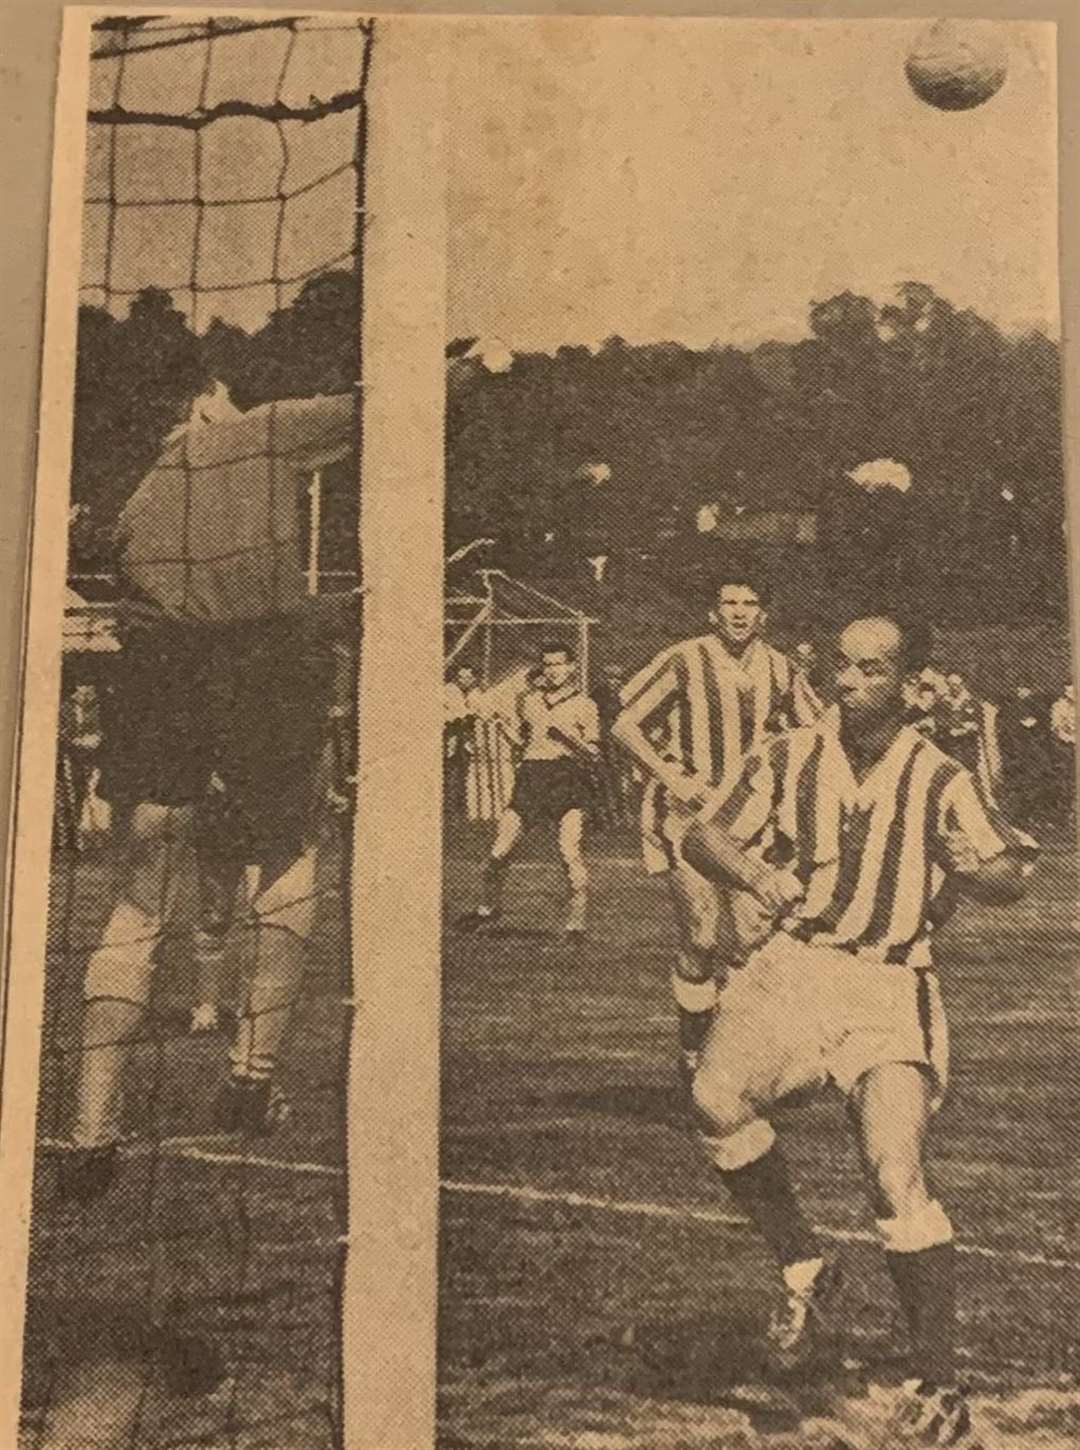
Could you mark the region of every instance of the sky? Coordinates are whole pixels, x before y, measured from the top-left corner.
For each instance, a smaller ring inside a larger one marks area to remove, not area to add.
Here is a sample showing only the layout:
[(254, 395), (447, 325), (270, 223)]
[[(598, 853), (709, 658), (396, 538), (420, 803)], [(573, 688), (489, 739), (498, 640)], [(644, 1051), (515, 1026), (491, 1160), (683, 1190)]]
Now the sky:
[[(1048, 23), (994, 23), (1010, 52), (1009, 76), (1000, 94), (974, 112), (945, 114), (916, 99), (904, 78), (903, 58), (927, 21), (488, 19), (457, 22), (450, 69), (448, 337), (479, 336), (489, 350), (553, 349), (563, 343), (599, 344), (605, 337), (744, 345), (805, 335), (809, 303), (849, 288), (883, 300), (902, 279), (926, 281), (957, 305), (972, 307), (1011, 332), (1034, 326), (1058, 333), (1054, 30)], [(196, 207), (160, 204), (195, 192), (193, 133), (157, 126), (88, 127), (83, 300), (102, 302), (107, 263), (117, 313), (139, 286), (165, 286), (202, 331), (215, 315), (253, 330), (302, 283), (271, 284), (279, 204), (252, 200), (281, 189), (296, 194), (285, 207), (276, 271), (293, 278), (344, 257), (354, 244), (353, 112), (308, 125), (229, 119), (202, 131), (201, 191), (209, 201), (196, 236)], [(117, 61), (92, 62), (90, 105), (180, 112), (231, 97), (304, 103), (357, 85), (361, 38), (341, 17), (305, 22), (291, 49), (281, 29), (224, 37), (206, 45), (183, 45)], [(116, 197), (135, 206), (106, 207), (113, 137)], [(143, 35), (168, 38), (170, 21), (155, 21)]]
[(942, 113), (914, 97), (903, 72), (905, 55), (928, 21), (583, 21), (541, 20), (475, 22), (456, 45), (452, 75), (448, 337), (479, 336), (486, 348), (551, 350), (564, 343), (598, 344), (613, 333), (632, 341), (673, 340), (697, 347), (804, 337), (809, 303), (849, 288), (883, 301), (902, 280), (916, 279), (1012, 332), (1036, 326), (1058, 335), (1055, 43), (1052, 24), (993, 23), (1010, 56), (1006, 85), (989, 103), (966, 113)]

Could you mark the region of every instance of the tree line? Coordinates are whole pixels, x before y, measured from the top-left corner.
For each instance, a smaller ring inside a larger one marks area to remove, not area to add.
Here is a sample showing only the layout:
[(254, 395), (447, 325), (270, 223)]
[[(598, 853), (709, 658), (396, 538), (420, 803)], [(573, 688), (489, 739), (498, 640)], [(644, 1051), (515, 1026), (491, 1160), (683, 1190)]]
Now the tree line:
[[(1011, 337), (970, 310), (958, 309), (923, 283), (909, 282), (884, 306), (850, 291), (809, 306), (807, 336), (798, 342), (693, 349), (672, 341), (635, 345), (613, 336), (596, 349), (565, 345), (552, 354), (521, 352), (491, 368), (469, 337), (447, 347), (447, 543), (452, 550), (479, 536), (495, 540), (492, 561), (551, 578), (588, 576), (587, 558), (606, 557), (613, 576), (648, 568), (675, 590), (694, 588), (729, 547), (727, 521), (764, 512), (817, 515), (817, 544), (774, 544), (757, 549), (807, 598), (828, 599), (880, 584), (926, 597), (933, 613), (954, 618), (1060, 613), (1064, 605), (1065, 572), (1060, 349), (1039, 331)], [(241, 408), (280, 397), (346, 390), (358, 381), (359, 297), (351, 271), (316, 276), (253, 333), (217, 320), (198, 336), (166, 291), (144, 290), (122, 320), (93, 305), (80, 309), (72, 486), (78, 513), (72, 540), (73, 564), (100, 566), (117, 512), (154, 459), (185, 398), (210, 378), (224, 382)], [(348, 568), (355, 559), (354, 461), (328, 480), (326, 567)], [(878, 456), (901, 460), (915, 479), (908, 493), (867, 493), (846, 480), (847, 469)], [(717, 528), (703, 533), (698, 524), (707, 505)]]

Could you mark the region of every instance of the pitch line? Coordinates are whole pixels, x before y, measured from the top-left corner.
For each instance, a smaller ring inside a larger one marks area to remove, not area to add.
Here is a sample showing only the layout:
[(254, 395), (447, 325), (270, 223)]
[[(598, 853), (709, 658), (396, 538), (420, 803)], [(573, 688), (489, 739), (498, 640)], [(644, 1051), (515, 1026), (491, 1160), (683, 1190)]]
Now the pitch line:
[[(548, 1190), (520, 1184), (443, 1179), (438, 1186), (443, 1193), (535, 1204), (553, 1205), (628, 1216), (679, 1222), (696, 1222), (732, 1228), (750, 1227), (748, 1218), (708, 1207), (660, 1203), (648, 1200), (624, 1200), (582, 1194), (569, 1190)], [(222, 1166), (248, 1167), (301, 1175), (340, 1178), (345, 1176), (345, 1169), (329, 1164), (299, 1160), (281, 1160), (201, 1147), (205, 1139), (167, 1138), (157, 1145), (141, 1144), (124, 1151), (141, 1155), (161, 1151), (170, 1157)], [(1027, 1266), (1074, 1272), (1080, 1270), (1080, 1262), (1040, 1254), (960, 1242), (955, 1247), (961, 1255)], [(881, 1241), (871, 1231), (814, 1225), (814, 1231), (832, 1242), (877, 1245)], [(71, 1145), (46, 1139), (41, 1146), (62, 1149)]]
[[(709, 1208), (631, 1200), (620, 1200), (580, 1194), (567, 1190), (545, 1190), (517, 1184), (487, 1184), (464, 1181), (444, 1180), (441, 1184), (442, 1191), (467, 1195), (509, 1199), (515, 1201), (539, 1204), (553, 1204), (596, 1211), (657, 1219), (700, 1222), (729, 1227), (749, 1227), (749, 1220), (744, 1217)], [(975, 1244), (957, 1243), (957, 1252), (965, 1255), (1032, 1266), (1075, 1271), (1080, 1269), (1080, 1263), (1021, 1251), (1001, 1250)], [(843, 1243), (880, 1244), (878, 1236), (866, 1230), (851, 1230), (815, 1225), (814, 1231), (829, 1240)]]

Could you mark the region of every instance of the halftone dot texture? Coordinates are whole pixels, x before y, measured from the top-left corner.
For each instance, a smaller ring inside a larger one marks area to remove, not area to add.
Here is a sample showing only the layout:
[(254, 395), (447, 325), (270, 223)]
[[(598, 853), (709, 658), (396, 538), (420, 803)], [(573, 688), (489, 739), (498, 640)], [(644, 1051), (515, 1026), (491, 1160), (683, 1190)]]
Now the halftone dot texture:
[[(368, 81), (375, 35), (370, 21), (284, 15), (270, 19), (103, 18), (92, 29), (73, 498), (116, 541), (115, 570), (74, 578), (67, 623), (24, 1379), (23, 1447), (50, 1450), (80, 1446), (327, 1450), (341, 1441), (339, 1298), (348, 1224), (344, 1185), (346, 1052), (351, 1020), (348, 813), (358, 623), (342, 603), (359, 574), (354, 525), (328, 549), (326, 476), (336, 468), (354, 500), (362, 425), (359, 329)], [(122, 1134), (115, 1179), (95, 1198), (64, 1196), (86, 1142), (86, 996), (136, 1016), (149, 981), (148, 1009), (124, 1038), (121, 1108), (96, 1115)], [(267, 1138), (229, 1130), (221, 1098), (231, 1066), (256, 1077), (269, 1070), (292, 1112)], [(210, 973), (222, 1029), (193, 1035), (190, 1017)], [(336, 372), (312, 342), (321, 326), (347, 338)], [(139, 833), (147, 802), (175, 807), (162, 830)], [(223, 341), (255, 363), (223, 370)], [(102, 338), (106, 345), (96, 376), (86, 360)], [(130, 379), (136, 347), (146, 376)], [(143, 917), (116, 917), (134, 899)]]

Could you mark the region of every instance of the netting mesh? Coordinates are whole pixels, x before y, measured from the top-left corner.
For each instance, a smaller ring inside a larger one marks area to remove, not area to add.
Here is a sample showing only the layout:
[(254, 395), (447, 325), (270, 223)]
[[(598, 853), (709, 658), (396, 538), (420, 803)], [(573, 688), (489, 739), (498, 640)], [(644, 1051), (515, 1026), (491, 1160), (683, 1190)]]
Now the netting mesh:
[(367, 85), (374, 41), (372, 23), (286, 16), (269, 20), (103, 19), (93, 27), (72, 492), (73, 505), (25, 1358), (22, 1445), (40, 1450), (93, 1446), (329, 1447), (340, 1443), (339, 1320), (348, 1220), (344, 1191), (346, 1059), (351, 1013), (348, 895), (358, 576), (356, 485), (362, 424), (359, 338)]

